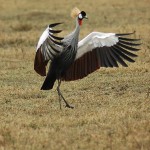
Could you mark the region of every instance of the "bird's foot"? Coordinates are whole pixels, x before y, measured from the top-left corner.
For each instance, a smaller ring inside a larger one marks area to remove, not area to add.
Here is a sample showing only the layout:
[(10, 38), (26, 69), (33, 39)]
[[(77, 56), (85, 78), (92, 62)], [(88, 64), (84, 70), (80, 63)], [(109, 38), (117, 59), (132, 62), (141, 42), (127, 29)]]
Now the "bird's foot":
[(75, 107), (68, 104), (67, 103), (65, 107), (67, 107), (73, 109)]

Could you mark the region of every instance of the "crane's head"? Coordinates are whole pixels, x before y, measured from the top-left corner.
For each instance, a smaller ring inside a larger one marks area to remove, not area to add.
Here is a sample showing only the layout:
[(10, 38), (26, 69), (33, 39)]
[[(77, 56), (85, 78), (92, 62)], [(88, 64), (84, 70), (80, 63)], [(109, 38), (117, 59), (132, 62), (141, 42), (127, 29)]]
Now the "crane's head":
[(77, 8), (74, 8), (71, 13), (71, 17), (73, 18), (77, 18), (78, 20), (79, 25), (82, 25), (82, 21), (84, 18), (87, 19), (87, 15), (86, 15), (85, 11), (81, 11)]

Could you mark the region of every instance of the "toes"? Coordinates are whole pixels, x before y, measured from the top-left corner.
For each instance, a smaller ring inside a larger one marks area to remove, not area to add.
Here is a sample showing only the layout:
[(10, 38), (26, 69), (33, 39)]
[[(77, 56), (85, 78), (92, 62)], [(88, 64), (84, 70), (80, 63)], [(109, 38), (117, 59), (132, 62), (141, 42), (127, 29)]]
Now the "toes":
[(73, 106), (67, 105), (64, 107), (67, 107), (73, 109), (75, 107)]

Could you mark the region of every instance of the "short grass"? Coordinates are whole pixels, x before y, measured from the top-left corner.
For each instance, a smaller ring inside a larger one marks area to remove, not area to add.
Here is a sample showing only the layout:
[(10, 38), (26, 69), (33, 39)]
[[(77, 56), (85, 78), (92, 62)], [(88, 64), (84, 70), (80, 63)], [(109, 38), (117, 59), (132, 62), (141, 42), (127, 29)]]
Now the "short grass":
[[(37, 0), (10, 0), (6, 1), (0, 0), (0, 93), (0, 150), (22, 150), (40, 150), (44, 149), (51, 150), (75, 150), (79, 149), (92, 150), (104, 149), (121, 150), (148, 150), (150, 147), (150, 57), (150, 9), (149, 0), (135, 1), (137, 0), (126, 0), (122, 1), (112, 0), (78, 0), (74, 1), (64, 0)], [(49, 23), (60, 22), (65, 22), (61, 27), (65, 30), (62, 34), (66, 35), (72, 31), (74, 27), (74, 22), (70, 17), (70, 10), (77, 5), (81, 9), (86, 11), (90, 20), (85, 21), (81, 30), (80, 39), (92, 31), (111, 32), (117, 32), (115, 33), (137, 31), (135, 37), (142, 39), (141, 51), (136, 52), (139, 56), (134, 64), (129, 64), (128, 69), (123, 67), (111, 69), (102, 68), (82, 80), (71, 82), (63, 82), (61, 88), (64, 95), (69, 102), (75, 106), (74, 110), (65, 108), (60, 111), (56, 88), (57, 84), (52, 91), (39, 91), (44, 79), (34, 72), (33, 65), (36, 45), (39, 37), (45, 28)]]

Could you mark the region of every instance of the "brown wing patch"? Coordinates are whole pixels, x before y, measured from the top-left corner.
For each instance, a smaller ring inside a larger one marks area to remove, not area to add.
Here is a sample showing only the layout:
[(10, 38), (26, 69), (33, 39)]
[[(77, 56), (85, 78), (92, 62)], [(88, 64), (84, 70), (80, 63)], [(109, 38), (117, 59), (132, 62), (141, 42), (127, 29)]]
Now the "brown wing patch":
[(81, 79), (85, 77), (89, 74), (93, 72), (98, 69), (99, 69), (100, 66), (97, 55), (97, 53), (94, 49), (94, 51), (89, 52), (84, 55), (75, 61), (65, 73), (62, 77), (62, 80), (69, 81), (71, 81)]
[(42, 52), (41, 54), (41, 49), (37, 49), (39, 50), (36, 52), (34, 63), (34, 70), (39, 74), (42, 76), (46, 76), (46, 66), (48, 62), (47, 60), (46, 63), (43, 59)]

